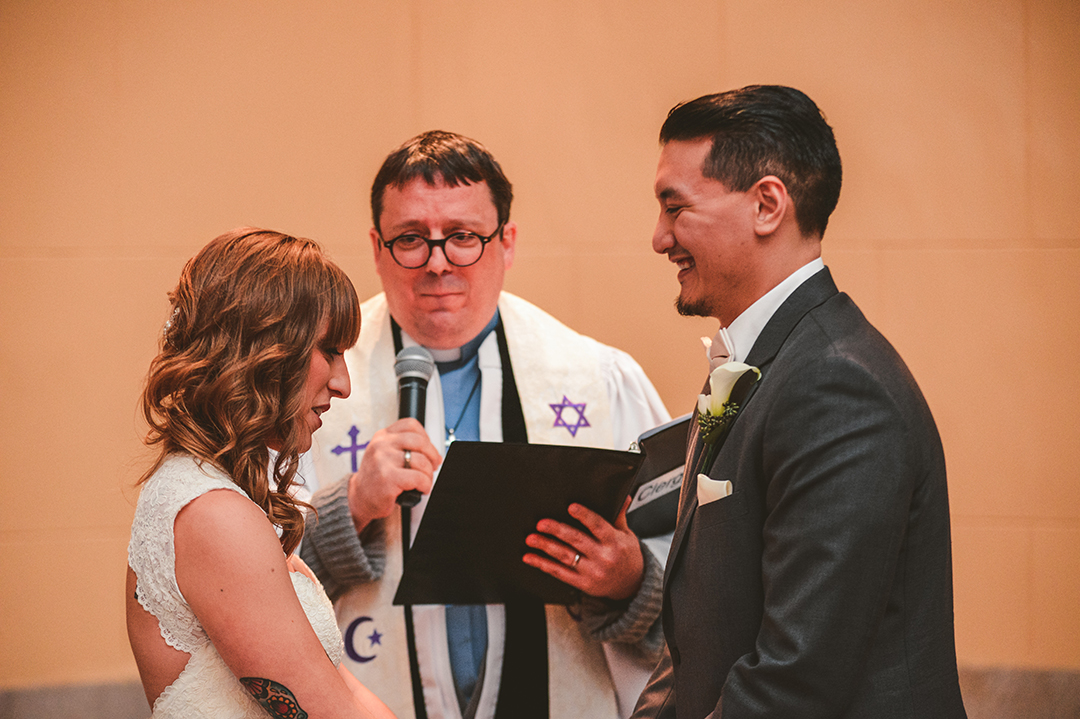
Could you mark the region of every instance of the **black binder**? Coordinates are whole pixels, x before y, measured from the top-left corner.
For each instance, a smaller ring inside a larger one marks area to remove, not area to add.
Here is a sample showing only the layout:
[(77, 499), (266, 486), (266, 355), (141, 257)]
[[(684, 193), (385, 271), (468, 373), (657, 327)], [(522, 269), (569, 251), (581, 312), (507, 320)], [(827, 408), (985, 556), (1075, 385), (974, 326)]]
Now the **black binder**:
[(523, 562), (522, 555), (531, 550), (524, 542), (541, 518), (550, 518), (577, 525), (566, 510), (571, 503), (583, 504), (613, 523), (628, 494), (646, 489), (652, 498), (637, 504), (627, 516), (628, 523), (641, 537), (668, 532), (674, 528), (679, 482), (660, 485), (653, 481), (671, 472), (676, 456), (685, 453), (687, 417), (643, 434), (638, 443), (642, 451), (622, 451), (555, 445), (457, 441), (450, 446), (405, 563), (403, 575), (393, 601), (394, 605), (507, 603), (522, 599), (538, 599), (550, 604), (572, 604), (578, 600), (578, 590)]
[(689, 424), (692, 415), (686, 414), (642, 434), (637, 443), (644, 455), (644, 460), (636, 476), (632, 492), (634, 497), (627, 515), (628, 526), (640, 538), (654, 537), (674, 532), (687, 450)]

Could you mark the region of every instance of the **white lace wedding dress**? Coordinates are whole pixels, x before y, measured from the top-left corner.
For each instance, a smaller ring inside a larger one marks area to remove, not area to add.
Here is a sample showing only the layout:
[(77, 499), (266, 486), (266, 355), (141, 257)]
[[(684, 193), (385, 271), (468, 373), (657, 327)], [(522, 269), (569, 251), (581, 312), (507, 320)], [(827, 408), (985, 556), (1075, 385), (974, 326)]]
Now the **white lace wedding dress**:
[[(179, 455), (168, 458), (143, 487), (137, 505), (127, 559), (137, 577), (137, 594), (141, 605), (157, 619), (162, 636), (169, 645), (192, 656), (181, 674), (154, 702), (153, 719), (265, 719), (267, 715), (227, 667), (181, 594), (175, 578), (175, 558), (173, 528), (176, 514), (189, 502), (208, 491), (225, 488), (247, 495), (225, 475), (206, 463), (200, 464), (190, 456)], [(344, 653), (343, 641), (336, 623), (332, 606), (323, 589), (302, 574), (294, 572), (290, 576), (305, 613), (332, 662), (338, 666)]]

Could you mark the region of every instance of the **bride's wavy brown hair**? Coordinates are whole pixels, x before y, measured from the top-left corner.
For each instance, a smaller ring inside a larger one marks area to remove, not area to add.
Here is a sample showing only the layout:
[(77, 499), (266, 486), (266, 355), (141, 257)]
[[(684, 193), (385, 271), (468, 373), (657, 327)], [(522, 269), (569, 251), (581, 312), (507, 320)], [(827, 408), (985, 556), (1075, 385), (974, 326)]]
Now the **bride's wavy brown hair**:
[[(342, 351), (356, 343), (360, 327), (360, 309), (355, 289), (343, 271), (330, 261), (314, 241), (260, 229), (241, 228), (217, 237), (188, 262), (175, 289), (168, 295), (174, 308), (163, 333), (160, 352), (151, 364), (142, 398), (142, 411), (150, 427), (145, 442), (160, 449), (157, 459), (140, 481), (145, 482), (171, 453), (186, 453), (220, 468), (282, 529), (281, 544), (288, 555), (297, 547), (303, 532), (302, 503), (288, 494), (295, 478), (301, 449), (307, 440), (305, 388), (312, 352), (326, 347)], [(269, 481), (271, 456), (268, 443), (279, 448), (272, 470), (275, 487)]]

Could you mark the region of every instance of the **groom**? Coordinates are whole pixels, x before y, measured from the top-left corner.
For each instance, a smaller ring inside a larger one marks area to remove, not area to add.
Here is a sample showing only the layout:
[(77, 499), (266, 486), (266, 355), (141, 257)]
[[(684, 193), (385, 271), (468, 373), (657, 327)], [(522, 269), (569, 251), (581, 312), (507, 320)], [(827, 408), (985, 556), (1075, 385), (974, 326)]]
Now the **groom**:
[(801, 92), (787, 87), (753, 86), (676, 105), (661, 129), (662, 149), (654, 188), (661, 208), (652, 246), (677, 266), (681, 290), (676, 304), (681, 314), (716, 317), (722, 325), (711, 350), (715, 364), (737, 360), (761, 369), (761, 379), (744, 395), (715, 462), (701, 468), (704, 445), (699, 431), (692, 436), (678, 522), (666, 569), (662, 618), (667, 647), (634, 713), (639, 718), (849, 717), (953, 719), (966, 716), (958, 687), (953, 628), (949, 514), (943, 451), (933, 418), (911, 374), (889, 343), (872, 327), (847, 295), (839, 293), (820, 257), (821, 240), (841, 187), (841, 165), (833, 134), (816, 105)]

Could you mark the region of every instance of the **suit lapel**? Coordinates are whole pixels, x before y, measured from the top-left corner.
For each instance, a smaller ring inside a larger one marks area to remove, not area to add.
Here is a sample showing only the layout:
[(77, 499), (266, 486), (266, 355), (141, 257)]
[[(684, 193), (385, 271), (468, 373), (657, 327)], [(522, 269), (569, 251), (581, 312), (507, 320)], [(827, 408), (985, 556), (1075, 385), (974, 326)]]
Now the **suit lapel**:
[(762, 370), (764, 379), (765, 368), (774, 358), (794, 328), (806, 314), (838, 293), (828, 268), (824, 269), (812, 276), (796, 289), (775, 312), (760, 334), (745, 361), (749, 364)]
[[(793, 292), (776, 311), (763, 329), (746, 359), (746, 364), (757, 367), (763, 374), (758, 382), (750, 383), (745, 374), (732, 390), (732, 397), (740, 406), (740, 411), (731, 425), (734, 425), (760, 385), (767, 380), (768, 368), (784, 343), (800, 320), (810, 311), (838, 293), (829, 270), (825, 268), (808, 279)], [(664, 586), (668, 585), (669, 575), (681, 550), (688, 526), (697, 506), (696, 487), (697, 465), (704, 450), (695, 412), (692, 425), (690, 461), (685, 465), (678, 519), (668, 560), (665, 567)], [(730, 427), (720, 441), (724, 443), (731, 432)], [(702, 391), (708, 391), (708, 381)]]

